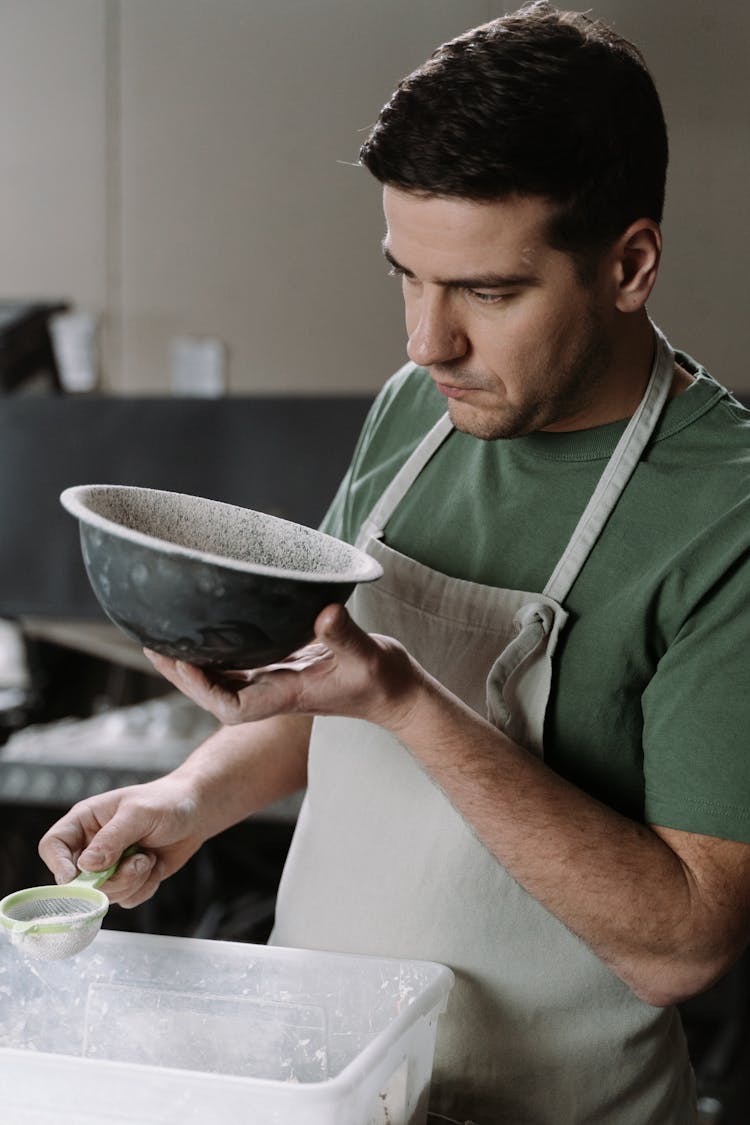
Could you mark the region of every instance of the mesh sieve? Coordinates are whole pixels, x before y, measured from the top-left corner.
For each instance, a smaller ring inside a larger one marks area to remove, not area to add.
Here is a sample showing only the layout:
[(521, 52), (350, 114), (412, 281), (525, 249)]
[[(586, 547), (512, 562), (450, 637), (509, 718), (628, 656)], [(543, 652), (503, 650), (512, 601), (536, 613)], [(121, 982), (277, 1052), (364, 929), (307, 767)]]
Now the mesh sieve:
[(20, 934), (16, 932), (11, 932), (11, 943), (19, 948), (23, 954), (37, 960), (51, 961), (64, 959), (74, 956), (82, 951), (93, 941), (100, 929), (103, 915), (87, 920), (84, 924), (57, 932), (39, 929)]
[(91, 902), (66, 896), (43, 898), (29, 901), (24, 899), (15, 904), (11, 903), (6, 905), (5, 910), (6, 916), (16, 921), (35, 921), (46, 918), (54, 917), (60, 919), (70, 917), (73, 922), (73, 916), (90, 915), (92, 908)]
[[(96, 937), (109, 906), (108, 897), (97, 888), (115, 873), (120, 860), (106, 871), (93, 873), (83, 872), (69, 884), (44, 886), (25, 889), (6, 896), (0, 903), (0, 927), (6, 930), (12, 943), (20, 948), (23, 953), (41, 960), (56, 960), (72, 956), (84, 949)], [(130, 847), (122, 856), (132, 854), (138, 848)]]

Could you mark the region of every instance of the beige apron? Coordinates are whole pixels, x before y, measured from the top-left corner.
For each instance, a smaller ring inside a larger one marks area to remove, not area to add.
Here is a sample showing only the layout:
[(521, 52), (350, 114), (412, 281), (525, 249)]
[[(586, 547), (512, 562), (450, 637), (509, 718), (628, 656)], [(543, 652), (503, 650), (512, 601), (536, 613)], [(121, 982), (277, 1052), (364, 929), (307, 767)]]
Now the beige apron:
[[(457, 976), (446, 1014), (441, 1017), (430, 1107), (436, 1118), (484, 1125), (686, 1125), (695, 1121), (695, 1096), (683, 1033), (676, 1010), (652, 1008), (641, 1001), (577, 938), (514, 881), (403, 745), (380, 727), (348, 718), (325, 718), (314, 722), (309, 768), (309, 786), (280, 887), (273, 941), (278, 944), (433, 960), (449, 965)], [(645, 447), (668, 395), (674, 371), (674, 353), (657, 330), (654, 367), (644, 399), (628, 425), (543, 594), (504, 590), (448, 577), (394, 551), (381, 541), (388, 518), (452, 428), (448, 415), (441, 419), (390, 484), (363, 528), (359, 543), (383, 564), (384, 576), (376, 583), (358, 587), (349, 608), (363, 629), (397, 637), (442, 684), (540, 756), (555, 644), (567, 617), (561, 606)]]

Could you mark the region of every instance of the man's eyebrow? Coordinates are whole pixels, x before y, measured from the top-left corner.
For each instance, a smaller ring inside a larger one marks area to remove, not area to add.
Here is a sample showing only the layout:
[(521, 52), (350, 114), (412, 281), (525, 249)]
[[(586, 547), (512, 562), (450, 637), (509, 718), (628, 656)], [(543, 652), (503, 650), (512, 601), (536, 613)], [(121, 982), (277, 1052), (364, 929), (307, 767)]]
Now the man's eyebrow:
[[(474, 289), (494, 289), (524, 287), (531, 287), (539, 284), (539, 280), (534, 274), (484, 274), (468, 277), (444, 279), (437, 279), (435, 283), (446, 287)], [(398, 262), (384, 243), (382, 249), (385, 258), (396, 272), (410, 278), (415, 278), (413, 272)]]

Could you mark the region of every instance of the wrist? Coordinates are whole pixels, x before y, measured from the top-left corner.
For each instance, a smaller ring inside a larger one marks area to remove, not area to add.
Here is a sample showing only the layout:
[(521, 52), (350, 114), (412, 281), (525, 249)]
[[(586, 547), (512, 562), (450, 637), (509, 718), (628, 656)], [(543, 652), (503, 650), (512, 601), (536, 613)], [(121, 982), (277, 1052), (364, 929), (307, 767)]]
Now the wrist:
[(403, 674), (390, 688), (382, 708), (385, 717), (380, 724), (392, 734), (406, 743), (412, 734), (419, 729), (424, 720), (424, 714), (430, 705), (430, 698), (433, 692), (433, 685), (439, 689), (439, 685), (410, 657), (407, 657), (408, 665)]

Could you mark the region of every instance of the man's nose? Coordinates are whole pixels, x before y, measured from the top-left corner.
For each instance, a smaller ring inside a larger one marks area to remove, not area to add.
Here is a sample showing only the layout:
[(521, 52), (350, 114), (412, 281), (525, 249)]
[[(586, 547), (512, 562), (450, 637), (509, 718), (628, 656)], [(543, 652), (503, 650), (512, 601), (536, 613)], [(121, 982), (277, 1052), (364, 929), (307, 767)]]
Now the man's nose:
[(426, 367), (446, 363), (464, 356), (468, 347), (465, 331), (452, 314), (450, 307), (449, 294), (443, 293), (434, 297), (424, 294), (418, 303), (418, 307), (407, 309), (407, 323), (408, 333), (407, 354), (414, 363)]

